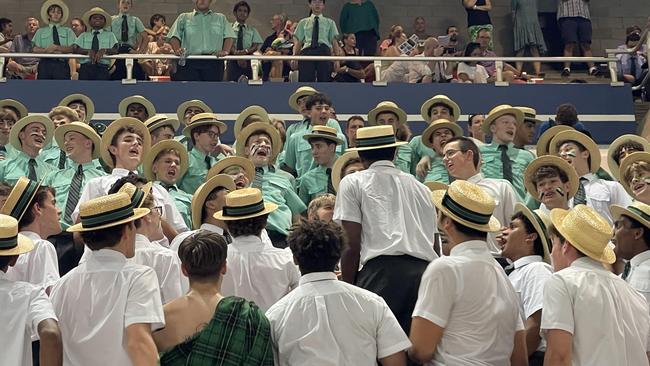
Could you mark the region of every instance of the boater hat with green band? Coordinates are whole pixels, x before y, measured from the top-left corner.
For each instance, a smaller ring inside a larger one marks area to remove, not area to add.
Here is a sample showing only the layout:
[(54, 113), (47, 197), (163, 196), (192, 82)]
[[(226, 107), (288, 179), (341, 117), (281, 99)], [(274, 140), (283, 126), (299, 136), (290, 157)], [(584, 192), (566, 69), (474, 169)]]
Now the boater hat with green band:
[(99, 197), (85, 202), (80, 205), (80, 211), (79, 216), (81, 222), (68, 228), (67, 232), (83, 232), (94, 231), (108, 228), (134, 221), (148, 214), (150, 210), (146, 208), (133, 208), (133, 204), (130, 198), (126, 193), (120, 192), (117, 193)]
[(496, 232), (500, 230), (501, 226), (500, 222), (493, 216), (493, 212), (496, 206), (496, 202), (490, 195), (477, 185), (463, 180), (458, 180), (451, 183), (447, 190), (436, 190), (431, 193), (434, 205), (445, 215), (454, 221), (473, 229), (485, 232)]
[(232, 221), (248, 219), (268, 214), (274, 211), (279, 207), (276, 204), (264, 201), (261, 191), (255, 188), (246, 188), (233, 191), (226, 195), (226, 203), (223, 209), (214, 214), (214, 219), (225, 221)]
[(8, 215), (13, 217), (17, 220), (20, 221), (27, 209), (29, 204), (32, 200), (41, 185), (41, 182), (33, 181), (25, 177), (20, 177), (7, 198), (5, 203), (0, 210), (0, 214)]
[(152, 187), (152, 182), (148, 182), (139, 188), (134, 185), (130, 183), (125, 183), (118, 191), (122, 193), (126, 193), (130, 198), (134, 209), (135, 208), (141, 208), (144, 201), (146, 197), (150, 194)]
[(18, 220), (10, 216), (6, 215), (0, 214), (0, 256), (11, 256), (23, 254), (33, 250), (34, 246), (33, 242), (30, 238), (18, 233)]
[(357, 147), (348, 149), (348, 151), (361, 151), (386, 148), (400, 146), (408, 143), (407, 142), (401, 141), (397, 141), (394, 132), (393, 126), (387, 125), (382, 126), (376, 126), (360, 128), (357, 132)]

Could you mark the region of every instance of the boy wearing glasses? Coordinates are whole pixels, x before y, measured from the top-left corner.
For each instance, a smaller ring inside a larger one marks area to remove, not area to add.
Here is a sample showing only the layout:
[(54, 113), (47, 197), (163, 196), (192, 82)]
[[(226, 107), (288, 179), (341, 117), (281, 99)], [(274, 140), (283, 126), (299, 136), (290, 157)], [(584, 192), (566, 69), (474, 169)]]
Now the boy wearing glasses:
[(226, 124), (218, 120), (216, 115), (211, 113), (200, 113), (191, 118), (190, 123), (183, 129), (183, 134), (191, 140), (193, 148), (189, 151), (189, 168), (179, 184), (179, 188), (184, 191), (191, 194), (196, 191), (201, 184), (205, 182), (208, 170), (218, 161), (211, 155), (217, 150), (220, 143), (220, 137), (227, 129)]

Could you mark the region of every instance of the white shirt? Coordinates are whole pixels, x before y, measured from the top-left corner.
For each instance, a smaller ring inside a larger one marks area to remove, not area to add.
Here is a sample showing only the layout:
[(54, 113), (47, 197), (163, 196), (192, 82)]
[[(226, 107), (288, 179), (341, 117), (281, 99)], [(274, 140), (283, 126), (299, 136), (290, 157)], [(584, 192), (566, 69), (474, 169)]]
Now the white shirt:
[(338, 280), (335, 274), (330, 272), (320, 272), (302, 275), (299, 286), (271, 307), (266, 314), (271, 324), (271, 335), (274, 349), (275, 365), (308, 365), (331, 366), (347, 365), (362, 366), (377, 366), (377, 360), (407, 349), (412, 345), (383, 298), (376, 294)]
[(403, 172), (395, 167), (393, 163), (388, 161), (379, 161), (374, 163), (366, 170), (345, 176), (341, 181), (334, 210), (334, 220), (340, 224), (343, 220), (362, 224), (361, 245), (361, 265), (371, 259), (383, 255), (410, 255), (430, 262), (438, 257), (433, 248), (434, 234), (438, 232), (436, 224), (436, 211), (431, 199), (430, 190), (411, 175)]
[[(121, 178), (126, 176), (130, 173), (127, 169), (114, 168), (110, 175), (98, 177), (91, 179), (84, 187), (77, 205), (71, 217), (74, 223), (79, 217), (79, 210), (82, 203), (94, 198), (106, 195), (112, 186)], [(152, 188), (152, 192), (154, 196), (154, 205), (162, 207), (162, 217), (178, 232), (183, 232), (189, 230), (176, 206), (174, 201), (166, 190), (160, 185), (154, 184)]]
[(41, 238), (37, 233), (29, 231), (22, 231), (21, 234), (31, 239), (34, 243), (34, 250), (19, 256), (16, 265), (8, 269), (6, 275), (7, 279), (13, 281), (22, 281), (41, 286), (45, 289), (55, 284), (60, 279), (57, 254), (54, 245), (48, 241)]
[(649, 348), (650, 317), (647, 303), (643, 297), (619, 277), (604, 269), (601, 263), (587, 257), (581, 257), (573, 262), (570, 266), (553, 274), (547, 281), (544, 290), (544, 298), (541, 327), (544, 337), (547, 330), (556, 329), (563, 330), (573, 335), (572, 362), (574, 366), (589, 365), (648, 365), (646, 353)]
[[(543, 257), (536, 255), (531, 255), (520, 258), (514, 262), (514, 270), (509, 274), (509, 278), (513, 286), (519, 297), (523, 319), (524, 322), (537, 311), (542, 310), (543, 306), (543, 291), (546, 280), (551, 277), (553, 270), (551, 266), (543, 261)], [(546, 348), (546, 341), (542, 339), (536, 351), (545, 352)]]
[(54, 287), (51, 294), (51, 300), (55, 311), (60, 320), (59, 325), (63, 339), (63, 366), (92, 365), (97, 366), (132, 365), (126, 350), (126, 328), (130, 325), (140, 323), (150, 323), (153, 330), (164, 327), (164, 317), (157, 277), (153, 269), (132, 262), (119, 252), (109, 249), (103, 249), (98, 251), (93, 251), (86, 261), (66, 274)]
[(184, 293), (181, 284), (181, 280), (183, 276), (181, 272), (181, 263), (176, 252), (151, 242), (146, 236), (140, 234), (136, 234), (135, 241), (135, 254), (132, 260), (136, 263), (152, 268), (156, 273), (158, 279), (162, 302), (165, 304), (183, 295)]
[[(484, 190), (495, 200), (496, 204), (493, 214), (494, 217), (498, 219), (502, 227), (507, 227), (515, 211), (515, 204), (519, 201), (510, 182), (503, 179), (485, 178), (481, 172), (467, 179), (467, 181), (476, 184)], [(488, 248), (493, 254), (498, 254), (502, 251), (496, 241), (496, 237), (498, 233), (488, 233)]]
[[(188, 232), (179, 233), (174, 239), (170, 245), (171, 250), (177, 253), (181, 243), (188, 237), (193, 234), (197, 232), (198, 230), (186, 231)], [(217, 233), (217, 234), (224, 235), (224, 231), (222, 228), (212, 224), (204, 223), (200, 226), (199, 230), (205, 230)], [(267, 229), (263, 229), (261, 235), (262, 240), (266, 246), (273, 246), (269, 236), (266, 230)]]
[(238, 296), (254, 302), (264, 311), (297, 286), (300, 278), (299, 272), (293, 261), (293, 256), (290, 252), (280, 249), (266, 246), (258, 236), (237, 236), (228, 247), (227, 262), (227, 272), (223, 279), (221, 292), (223, 296)]
[(38, 325), (43, 321), (48, 319), (57, 320), (52, 305), (43, 288), (29, 283), (9, 280), (4, 272), (0, 271), (0, 318), (5, 330), (0, 333), (0, 344), (2, 344), (2, 364), (6, 366), (32, 366), (32, 339), (38, 339)]
[[(408, 62), (409, 70), (407, 77), (409, 83), (416, 83), (422, 80), (426, 76), (431, 76), (434, 83), (439, 82), (445, 82), (450, 80), (454, 77), (446, 73), (447, 66), (446, 62), (442, 61), (433, 62), (433, 71), (429, 62), (422, 61), (420, 62)], [(421, 53), (413, 57), (424, 57), (424, 53)]]
[[(408, 75), (410, 71), (409, 61), (396, 61), (389, 65), (386, 69), (381, 71), (381, 80), (385, 82), (408, 82)], [(401, 55), (401, 57), (410, 57), (407, 55)]]
[(513, 351), (515, 332), (525, 329), (520, 313), (519, 299), (505, 273), (492, 256), (485, 241), (468, 241), (454, 246), (448, 256), (437, 259), (429, 265), (423, 275), (413, 316), (422, 317), (443, 328), (444, 332), (430, 365), (510, 365), (510, 358)]
[(630, 286), (646, 298), (646, 299), (650, 304), (650, 249), (634, 256), (630, 261), (630, 271), (626, 279)]
[(463, 62), (458, 64), (457, 71), (457, 75), (466, 74), (469, 79), (474, 83), (486, 83), (489, 78), (489, 74), (483, 65), (478, 64), (474, 66), (471, 66)]

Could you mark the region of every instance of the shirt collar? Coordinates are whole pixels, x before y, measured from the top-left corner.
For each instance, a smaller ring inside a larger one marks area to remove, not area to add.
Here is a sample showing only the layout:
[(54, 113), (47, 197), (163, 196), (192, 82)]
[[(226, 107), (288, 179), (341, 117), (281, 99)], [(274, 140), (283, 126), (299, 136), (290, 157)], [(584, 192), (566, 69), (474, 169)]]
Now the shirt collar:
[(195, 146), (190, 152), (190, 154), (195, 155), (193, 156), (200, 157), (204, 161), (207, 156), (208, 155), (204, 153), (197, 148)]
[[(129, 170), (121, 168), (114, 168), (111, 173), (111, 175), (117, 176), (120, 177), (124, 177), (131, 173)], [(136, 172), (132, 172), (136, 174), (138, 173)]]
[(204, 12), (199, 12), (198, 10), (194, 9), (193, 11), (193, 15), (196, 16), (197, 14), (208, 15), (212, 13), (212, 10), (210, 9), (206, 12), (202, 13)]
[(601, 270), (605, 271), (605, 269), (601, 263), (589, 257), (585, 256), (577, 259), (572, 262), (570, 266), (580, 268), (592, 270)]
[(239, 28), (240, 25), (244, 27), (245, 29), (247, 26), (247, 24), (245, 23), (240, 23), (237, 21), (236, 20), (233, 24), (234, 27)]
[(507, 145), (508, 149), (509, 150), (513, 148), (514, 148), (514, 143), (512, 142), (506, 144), (494, 142), (491, 142), (491, 144), (489, 146), (493, 148), (494, 150), (498, 150), (499, 146), (502, 145)]
[[(312, 13), (310, 16), (310, 20), (311, 19), (313, 20), (316, 16), (316, 15)], [(317, 16), (320, 18), (323, 18), (323, 14), (321, 14)]]
[(471, 240), (459, 244), (453, 247), (450, 252), (450, 256), (461, 256), (473, 253), (489, 253), (486, 242), (481, 240)]
[(475, 175), (467, 179), (466, 181), (473, 183), (475, 183), (475, 184), (479, 182), (484, 178), (482, 174), (480, 172)]
[(382, 161), (377, 161), (371, 164), (369, 168), (369, 169), (383, 167), (390, 167), (395, 168), (395, 166), (393, 162), (386, 160), (380, 160)]
[(118, 251), (111, 249), (101, 249), (97, 251), (92, 251), (89, 258), (94, 261), (102, 263), (124, 263), (127, 259), (124, 254)]
[(233, 239), (233, 243), (230, 245), (235, 245), (238, 247), (257, 247), (261, 248), (265, 246), (262, 242), (261, 238), (259, 236), (249, 235), (243, 235), (245, 236), (240, 236)]
[[(94, 161), (92, 160), (89, 162), (81, 164), (83, 171), (96, 169), (96, 165)], [(77, 169), (77, 166), (80, 164), (75, 163), (74, 168), (75, 169)]]
[(302, 276), (299, 281), (299, 286), (301, 286), (305, 284), (313, 282), (317, 282), (325, 280), (338, 280), (338, 279), (335, 273), (331, 272), (312, 272), (314, 273), (309, 273)]
[(515, 269), (518, 269), (528, 264), (538, 262), (542, 262), (543, 260), (542, 256), (536, 255), (530, 255), (532, 256), (527, 256), (520, 258), (513, 263)]
[(60, 28), (63, 26), (59, 23), (54, 23), (50, 22), (48, 26), (51, 30), (54, 26), (56, 26)]
[(630, 261), (631, 266), (637, 266), (641, 264), (643, 262), (650, 260), (650, 250), (646, 250), (646, 251), (640, 253), (634, 256)]
[(203, 223), (200, 227), (201, 230), (206, 230), (212, 232), (219, 233), (217, 234), (223, 235), (224, 231), (222, 228), (212, 224), (207, 223)]
[(31, 231), (21, 231), (20, 234), (21, 234), (33, 240), (33, 241), (38, 240), (42, 240), (42, 239), (39, 234), (36, 233)]
[(580, 177), (582, 180), (582, 178), (587, 179), (587, 181), (591, 183), (592, 182), (598, 179), (599, 179), (597, 175), (593, 173), (590, 172)]
[(141, 234), (137, 234), (136, 232), (135, 241), (135, 246), (138, 247), (145, 247), (149, 245), (151, 243), (149, 239), (145, 236)]
[(8, 279), (6, 277), (6, 272), (0, 270), (0, 280), (4, 280)]

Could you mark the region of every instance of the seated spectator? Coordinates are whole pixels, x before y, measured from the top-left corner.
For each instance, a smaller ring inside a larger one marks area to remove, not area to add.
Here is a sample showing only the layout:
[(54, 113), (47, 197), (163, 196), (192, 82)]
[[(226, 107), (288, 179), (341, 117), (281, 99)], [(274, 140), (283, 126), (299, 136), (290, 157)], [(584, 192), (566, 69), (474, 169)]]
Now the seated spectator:
[[(639, 85), (644, 79), (648, 72), (648, 70), (643, 70), (643, 65), (647, 63), (647, 59), (641, 50), (640, 50), (632, 54), (617, 54), (619, 79), (634, 86)], [(627, 35), (625, 44), (618, 47), (618, 49), (626, 50), (627, 49), (636, 47), (640, 40), (640, 33), (636, 32), (633, 32)]]
[(345, 134), (348, 140), (348, 147), (353, 148), (357, 147), (356, 140), (356, 136), (358, 128), (362, 128), (366, 125), (362, 116), (356, 115), (351, 117), (347, 120), (347, 124), (345, 130)]
[[(271, 28), (273, 32), (266, 38), (260, 48), (261, 54), (270, 56), (285, 55), (292, 55), (293, 42), (291, 42), (292, 34), (290, 30), (290, 23), (285, 14), (274, 14), (271, 20)], [(263, 81), (276, 80), (287, 80), (291, 69), (288, 60), (280, 60), (276, 61), (262, 61)]]
[[(39, 60), (38, 58), (10, 58), (7, 65), (7, 73), (9, 78), (14, 79), (34, 79), (37, 71)], [(15, 37), (9, 50), (12, 53), (33, 53), (33, 45), (32, 40), (39, 27), (39, 22), (36, 18), (30, 17), (25, 21), (25, 34), (21, 35)]]
[(314, 221), (319, 220), (327, 223), (332, 222), (333, 214), (335, 203), (336, 196), (333, 194), (324, 194), (315, 198), (310, 202), (308, 207), (307, 214), (308, 221)]
[(82, 33), (87, 31), (87, 27), (83, 20), (80, 18), (76, 17), (71, 20), (71, 28), (75, 34), (76, 37), (79, 37)]
[(486, 117), (482, 114), (474, 114), (469, 117), (468, 122), (468, 135), (472, 138), (481, 142), (486, 142), (486, 138), (485, 133), (482, 128), (482, 125)]
[[(408, 83), (443, 83), (450, 82), (453, 78), (453, 66), (443, 61), (423, 61), (421, 62), (407, 62), (409, 66)], [(436, 38), (430, 37), (424, 43), (424, 51), (414, 57), (439, 57), (443, 55), (444, 49)]]
[[(489, 75), (485, 67), (476, 62), (462, 62), (458, 64), (457, 73), (457, 77), (460, 82), (467, 83), (488, 83)], [(479, 43), (469, 43), (465, 50), (464, 57), (480, 57), (482, 53)]]
[(169, 27), (166, 23), (166, 19), (163, 15), (159, 14), (154, 14), (150, 19), (150, 28), (146, 28), (145, 31), (148, 35), (150, 43), (156, 41), (158, 35), (165, 33), (165, 36), (169, 31)]
[[(391, 62), (383, 62), (382, 65), (381, 77), (381, 81), (388, 82), (409, 82), (408, 75), (410, 71), (410, 61), (393, 61)], [(416, 46), (409, 54), (400, 55), (406, 57), (413, 57), (419, 54), (419, 50)], [(390, 56), (396, 56), (395, 54)]]
[[(478, 31), (477, 42), (479, 44), (481, 52), (480, 57), (495, 57), (497, 56), (495, 52), (491, 51), (492, 33), (488, 28), (483, 28)], [(517, 77), (521, 76), (521, 74), (516, 68), (504, 62), (503, 75), (503, 81), (512, 82)], [(493, 83), (496, 79), (496, 65), (495, 61), (483, 61), (479, 63), (487, 70), (489, 77), (488, 81)]]
[(419, 16), (414, 19), (414, 32), (413, 34), (417, 36), (420, 40), (422, 42), (431, 37), (431, 35), (427, 33), (426, 28), (426, 22), (424, 18), (420, 16)]
[(391, 27), (387, 39), (383, 40), (379, 47), (380, 55), (383, 56), (389, 56), (387, 53), (388, 49), (392, 47), (395, 47), (393, 54), (391, 56), (396, 56), (400, 54), (397, 48), (403, 41), (399, 42), (397, 41), (408, 38), (404, 34), (402, 25), (396, 24)]
[(0, 18), (0, 52), (8, 52), (11, 46), (13, 39), (13, 24), (11, 20), (7, 18)]
[[(336, 74), (334, 80), (338, 82), (359, 82), (363, 79), (365, 79), (365, 72), (360, 62), (358, 61), (336, 61), (334, 64), (334, 70)], [(348, 33), (343, 35), (342, 41), (343, 45), (342, 49), (345, 56), (359, 56), (359, 51), (356, 47), (356, 37), (354, 33)]]
[[(170, 59), (146, 59), (139, 61), (147, 76), (170, 76)], [(167, 33), (168, 29), (163, 29), (163, 31), (155, 36), (155, 42), (149, 42), (147, 48), (147, 54), (173, 54), (173, 50), (170, 44), (166, 40)]]

